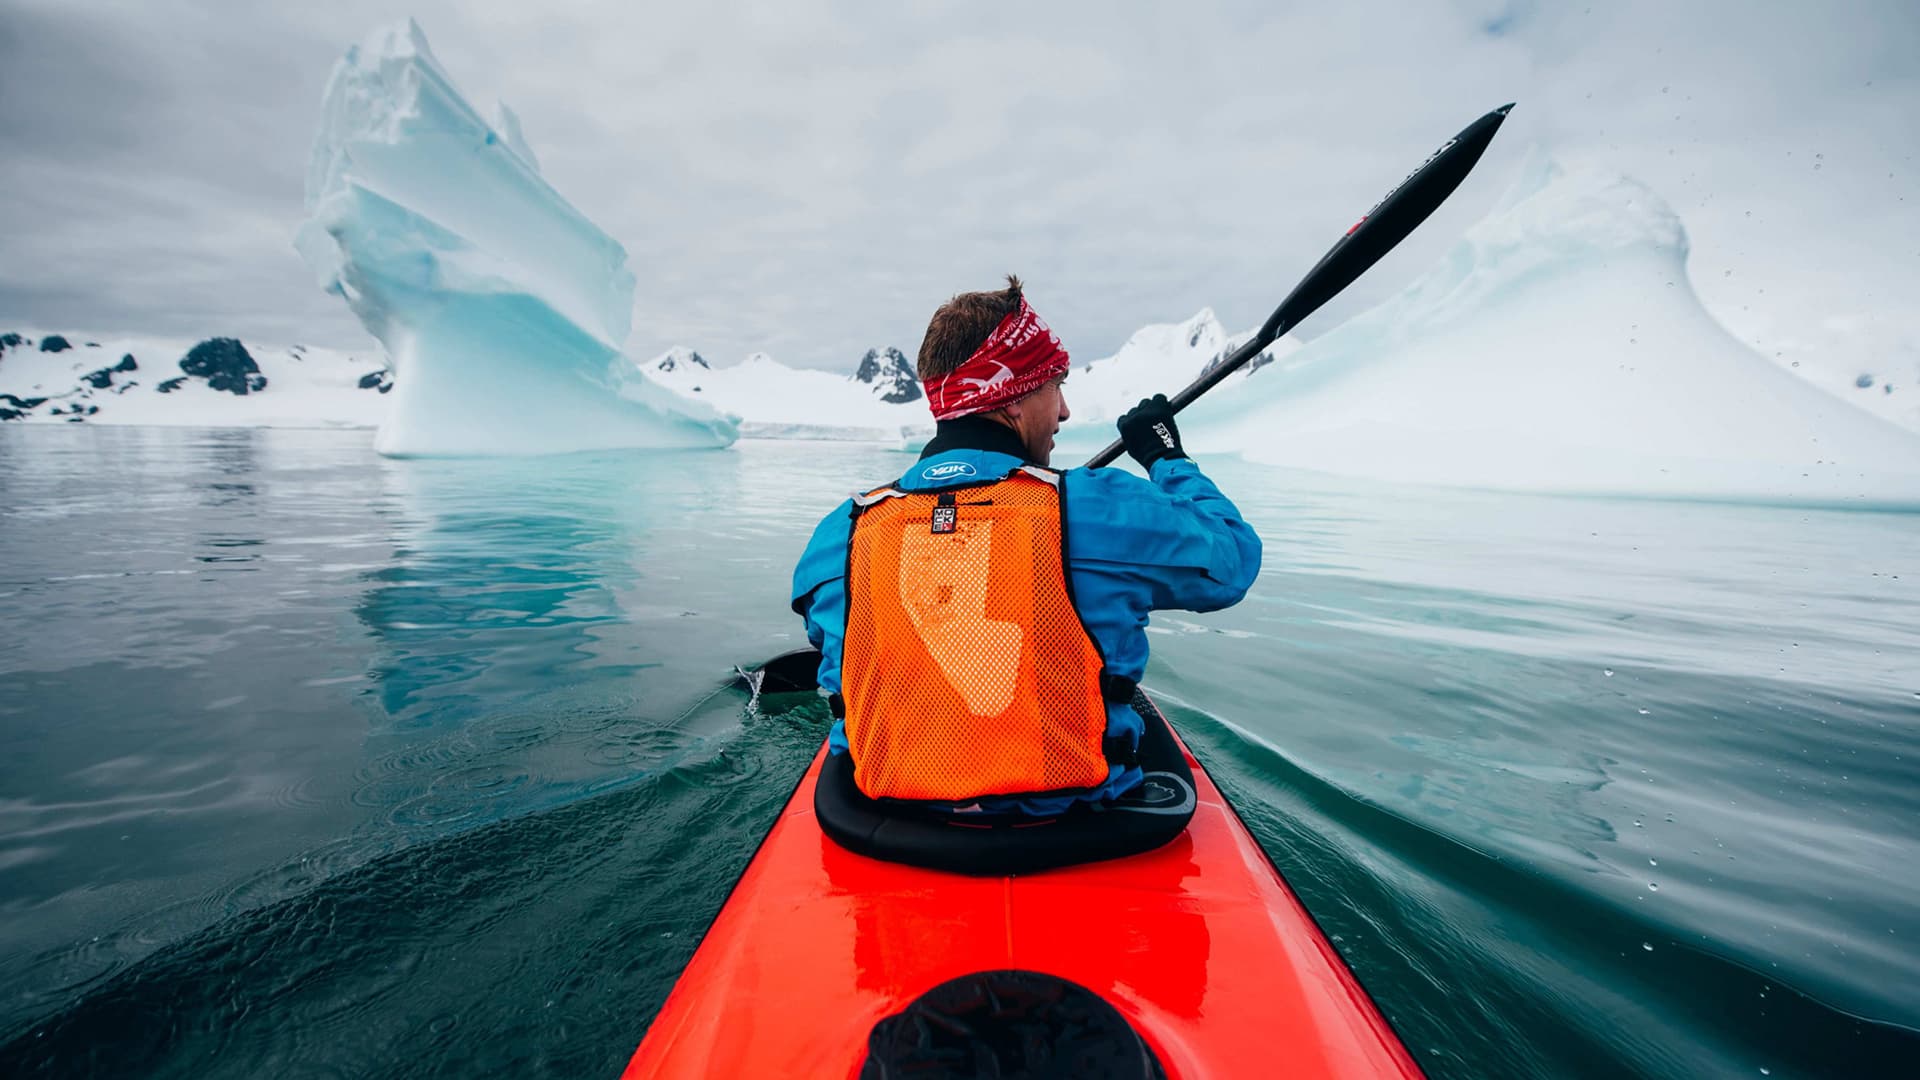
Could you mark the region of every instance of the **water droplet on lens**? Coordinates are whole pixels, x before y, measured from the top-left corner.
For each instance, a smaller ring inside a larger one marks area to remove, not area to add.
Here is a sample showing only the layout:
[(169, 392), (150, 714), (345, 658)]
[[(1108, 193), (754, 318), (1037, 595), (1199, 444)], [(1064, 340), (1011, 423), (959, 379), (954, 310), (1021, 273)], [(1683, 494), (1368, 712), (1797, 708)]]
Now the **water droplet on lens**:
[(1658, 884), (1654, 882), (1649, 882), (1648, 887), (1649, 891), (1657, 892), (1659, 888)]
[[(1609, 668), (1603, 668), (1603, 674), (1607, 677), (1611, 677), (1614, 675), (1614, 671)], [(1916, 694), (1915, 697), (1920, 697), (1920, 694)]]
[(1643, 716), (1650, 715), (1649, 710), (1642, 708), (1638, 710), (1638, 714)]
[(1653, 951), (1653, 946), (1649, 943), (1643, 942), (1642, 946), (1643, 950), (1649, 952)]
[(1650, 866), (1657, 866), (1658, 864), (1657, 859), (1649, 858), (1649, 862)]

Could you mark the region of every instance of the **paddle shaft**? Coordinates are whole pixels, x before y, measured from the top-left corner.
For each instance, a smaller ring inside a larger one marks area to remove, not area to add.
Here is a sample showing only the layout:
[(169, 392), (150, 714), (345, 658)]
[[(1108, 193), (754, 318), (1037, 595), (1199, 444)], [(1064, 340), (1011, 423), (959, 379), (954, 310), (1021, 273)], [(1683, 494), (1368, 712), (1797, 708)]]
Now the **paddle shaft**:
[[(1329, 250), (1273, 312), (1257, 334), (1170, 399), (1174, 413), (1180, 411), (1238, 369), (1354, 281), (1423, 222), (1457, 188), (1477, 162), (1513, 106), (1509, 104), (1485, 114), (1434, 153), (1378, 203)], [(1124, 443), (1117, 439), (1086, 462), (1089, 469), (1108, 465), (1124, 453)]]

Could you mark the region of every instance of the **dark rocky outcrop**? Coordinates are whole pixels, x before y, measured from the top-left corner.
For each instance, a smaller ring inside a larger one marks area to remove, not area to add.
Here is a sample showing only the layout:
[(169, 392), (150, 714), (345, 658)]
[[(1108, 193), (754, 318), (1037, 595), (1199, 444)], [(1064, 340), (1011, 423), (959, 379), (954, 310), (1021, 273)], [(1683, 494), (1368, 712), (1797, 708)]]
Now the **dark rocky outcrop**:
[(923, 393), (913, 366), (897, 348), (889, 347), (884, 350), (869, 349), (861, 361), (853, 376), (854, 381), (869, 385), (882, 402), (900, 404), (922, 399)]
[(382, 369), (362, 376), (357, 384), (360, 389), (373, 389), (383, 394), (388, 393), (392, 388), (393, 383), (390, 370)]
[(126, 354), (119, 363), (111, 367), (103, 367), (82, 377), (82, 381), (90, 385), (95, 389), (106, 389), (113, 386), (113, 374), (135, 371), (139, 368), (132, 354)]
[(39, 347), (42, 352), (58, 353), (72, 348), (70, 341), (58, 334), (45, 336), (41, 339)]
[[(670, 372), (676, 370), (682, 358), (675, 349), (656, 364), (656, 369), (663, 372)], [(710, 370), (710, 365), (697, 351), (687, 350), (684, 355), (685, 362), (691, 366)]]
[(0, 335), (0, 350), (21, 347), (28, 343), (20, 334), (13, 332), (8, 332)]
[(46, 397), (21, 398), (5, 393), (0, 393), (0, 421), (23, 419), (31, 411), (47, 401)]
[(187, 376), (182, 375), (167, 379), (160, 383), (156, 388), (158, 392), (163, 394), (170, 393), (179, 388), (186, 382)]
[[(241, 342), (230, 338), (212, 338), (196, 344), (180, 362), (180, 369), (190, 376), (205, 378), (210, 388), (243, 396), (266, 389), (267, 380)], [(163, 383), (162, 392), (167, 392)]]

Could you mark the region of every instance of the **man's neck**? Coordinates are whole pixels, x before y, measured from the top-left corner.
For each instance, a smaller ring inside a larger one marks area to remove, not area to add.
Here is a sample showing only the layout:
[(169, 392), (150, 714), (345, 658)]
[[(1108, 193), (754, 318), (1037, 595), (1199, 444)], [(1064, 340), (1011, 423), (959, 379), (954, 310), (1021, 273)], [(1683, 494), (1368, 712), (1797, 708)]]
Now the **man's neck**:
[(1019, 434), (1012, 428), (994, 419), (979, 414), (936, 422), (936, 434), (926, 445), (921, 455), (922, 459), (950, 451), (964, 449), (1003, 453), (1031, 463), (1031, 458)]

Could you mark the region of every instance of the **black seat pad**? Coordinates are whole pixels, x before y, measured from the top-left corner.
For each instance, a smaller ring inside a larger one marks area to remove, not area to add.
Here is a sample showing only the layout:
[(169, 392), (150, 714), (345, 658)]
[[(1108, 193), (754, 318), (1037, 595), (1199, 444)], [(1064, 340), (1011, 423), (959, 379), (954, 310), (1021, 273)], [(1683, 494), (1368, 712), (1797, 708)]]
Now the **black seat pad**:
[(1146, 722), (1138, 757), (1146, 780), (1122, 798), (1104, 805), (1081, 804), (1057, 817), (1039, 819), (1010, 815), (951, 816), (906, 800), (872, 800), (857, 789), (850, 755), (829, 753), (821, 771), (814, 798), (815, 815), (824, 833), (842, 847), (869, 857), (932, 869), (975, 875), (1018, 874), (1139, 854), (1170, 842), (1184, 830), (1196, 807), (1191, 769), (1160, 712), (1143, 693), (1136, 693), (1132, 706)]

